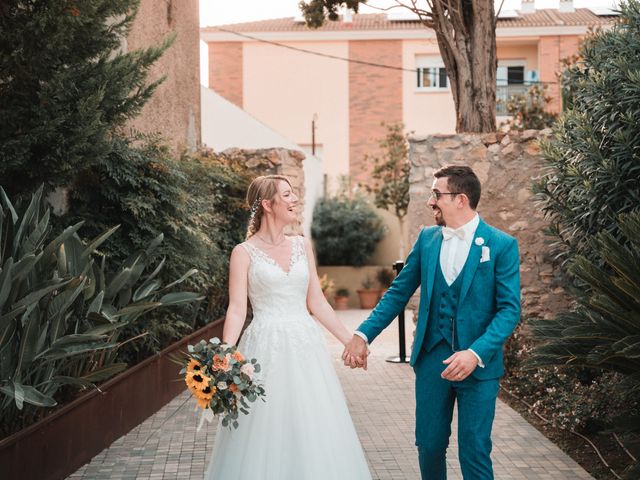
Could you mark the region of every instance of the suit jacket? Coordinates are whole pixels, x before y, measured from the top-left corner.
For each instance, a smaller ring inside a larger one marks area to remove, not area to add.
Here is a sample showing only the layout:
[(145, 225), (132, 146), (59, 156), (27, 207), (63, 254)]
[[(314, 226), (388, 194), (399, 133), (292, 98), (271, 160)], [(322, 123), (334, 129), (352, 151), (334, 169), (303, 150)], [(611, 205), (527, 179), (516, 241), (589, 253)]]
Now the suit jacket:
[[(520, 319), (520, 282), (518, 246), (515, 238), (487, 224), (481, 219), (472, 242), (463, 277), (456, 318), (457, 338), (460, 350), (471, 349), (479, 355), (486, 367), (477, 367), (472, 375), (479, 379), (499, 378), (504, 372), (502, 347)], [(421, 285), (419, 312), (410, 364), (414, 365), (420, 353), (427, 329), (430, 301), (440, 249), (443, 239), (441, 231), (442, 227), (434, 226), (422, 229), (407, 259), (404, 267), (369, 317), (357, 328), (372, 342), (383, 329), (387, 327), (405, 306), (417, 288)], [(483, 249), (488, 260), (481, 261)]]

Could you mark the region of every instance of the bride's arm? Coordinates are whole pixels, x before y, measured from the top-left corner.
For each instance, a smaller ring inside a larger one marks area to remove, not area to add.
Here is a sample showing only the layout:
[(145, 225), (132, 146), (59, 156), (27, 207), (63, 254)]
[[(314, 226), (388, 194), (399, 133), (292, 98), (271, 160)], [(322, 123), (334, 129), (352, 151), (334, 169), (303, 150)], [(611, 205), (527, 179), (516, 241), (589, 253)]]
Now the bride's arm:
[(307, 306), (309, 310), (328, 331), (332, 334), (345, 346), (351, 339), (352, 335), (337, 317), (334, 311), (326, 299), (322, 291), (318, 277), (313, 250), (309, 241), (305, 237), (304, 242), (309, 266), (310, 278), (307, 296)]
[(222, 339), (223, 343), (235, 345), (239, 338), (246, 319), (247, 309), (247, 282), (250, 257), (242, 246), (238, 245), (233, 249), (230, 260), (229, 281), (229, 305), (227, 310), (225, 319)]

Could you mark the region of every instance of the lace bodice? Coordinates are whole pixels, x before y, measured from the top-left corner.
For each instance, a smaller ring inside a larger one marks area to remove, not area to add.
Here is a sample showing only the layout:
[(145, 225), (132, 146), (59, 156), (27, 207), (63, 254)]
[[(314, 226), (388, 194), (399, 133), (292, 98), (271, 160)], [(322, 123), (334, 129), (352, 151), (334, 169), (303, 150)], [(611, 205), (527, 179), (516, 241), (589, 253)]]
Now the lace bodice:
[(306, 304), (309, 276), (308, 263), (304, 246), (304, 239), (300, 236), (292, 237), (292, 252), (287, 272), (275, 260), (263, 251), (247, 242), (241, 244), (249, 253), (251, 260), (248, 275), (248, 294), (254, 313), (254, 322), (265, 320), (272, 322), (286, 322), (298, 320), (302, 317), (309, 317)]

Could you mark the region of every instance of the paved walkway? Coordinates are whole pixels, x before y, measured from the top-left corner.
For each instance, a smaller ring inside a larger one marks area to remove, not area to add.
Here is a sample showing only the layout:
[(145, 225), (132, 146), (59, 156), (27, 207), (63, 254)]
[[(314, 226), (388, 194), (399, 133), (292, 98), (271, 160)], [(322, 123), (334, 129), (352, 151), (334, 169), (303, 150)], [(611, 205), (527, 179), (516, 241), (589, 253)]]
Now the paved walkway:
[[(387, 363), (384, 358), (397, 354), (397, 328), (389, 328), (374, 342), (367, 372), (345, 368), (339, 363), (340, 345), (328, 336), (329, 349), (336, 360), (336, 367), (345, 392), (354, 421), (369, 463), (373, 478), (377, 480), (420, 480), (413, 432), (415, 403), (413, 393), (413, 372), (409, 366)], [(213, 425), (196, 432), (197, 414), (194, 410), (194, 405), (185, 392), (153, 416), (114, 443), (68, 478), (97, 480), (106, 479), (201, 479), (214, 442), (215, 430)], [(492, 454), (496, 480), (574, 480), (591, 478), (584, 470), (505, 404), (499, 401), (493, 433), (494, 449)], [(448, 457), (449, 479), (462, 479), (457, 456), (457, 439), (454, 425)], [(349, 328), (353, 330), (368, 312), (361, 310), (338, 312)], [(412, 326), (407, 319), (407, 331), (412, 332)]]

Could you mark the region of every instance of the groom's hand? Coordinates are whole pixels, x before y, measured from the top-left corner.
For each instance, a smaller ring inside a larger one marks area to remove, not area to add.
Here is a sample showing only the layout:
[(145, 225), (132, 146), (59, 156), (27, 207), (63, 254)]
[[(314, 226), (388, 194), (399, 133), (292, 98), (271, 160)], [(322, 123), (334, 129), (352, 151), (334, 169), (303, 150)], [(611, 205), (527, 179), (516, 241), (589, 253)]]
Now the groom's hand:
[(356, 368), (361, 367), (367, 370), (367, 362), (368, 350), (367, 345), (363, 338), (357, 335), (353, 335), (352, 339), (346, 344), (342, 357), (345, 366), (348, 366), (352, 368)]
[(478, 364), (478, 358), (469, 350), (457, 351), (450, 357), (443, 361), (444, 364), (448, 365), (441, 375), (442, 378), (451, 381), (461, 381), (468, 377), (475, 369)]

